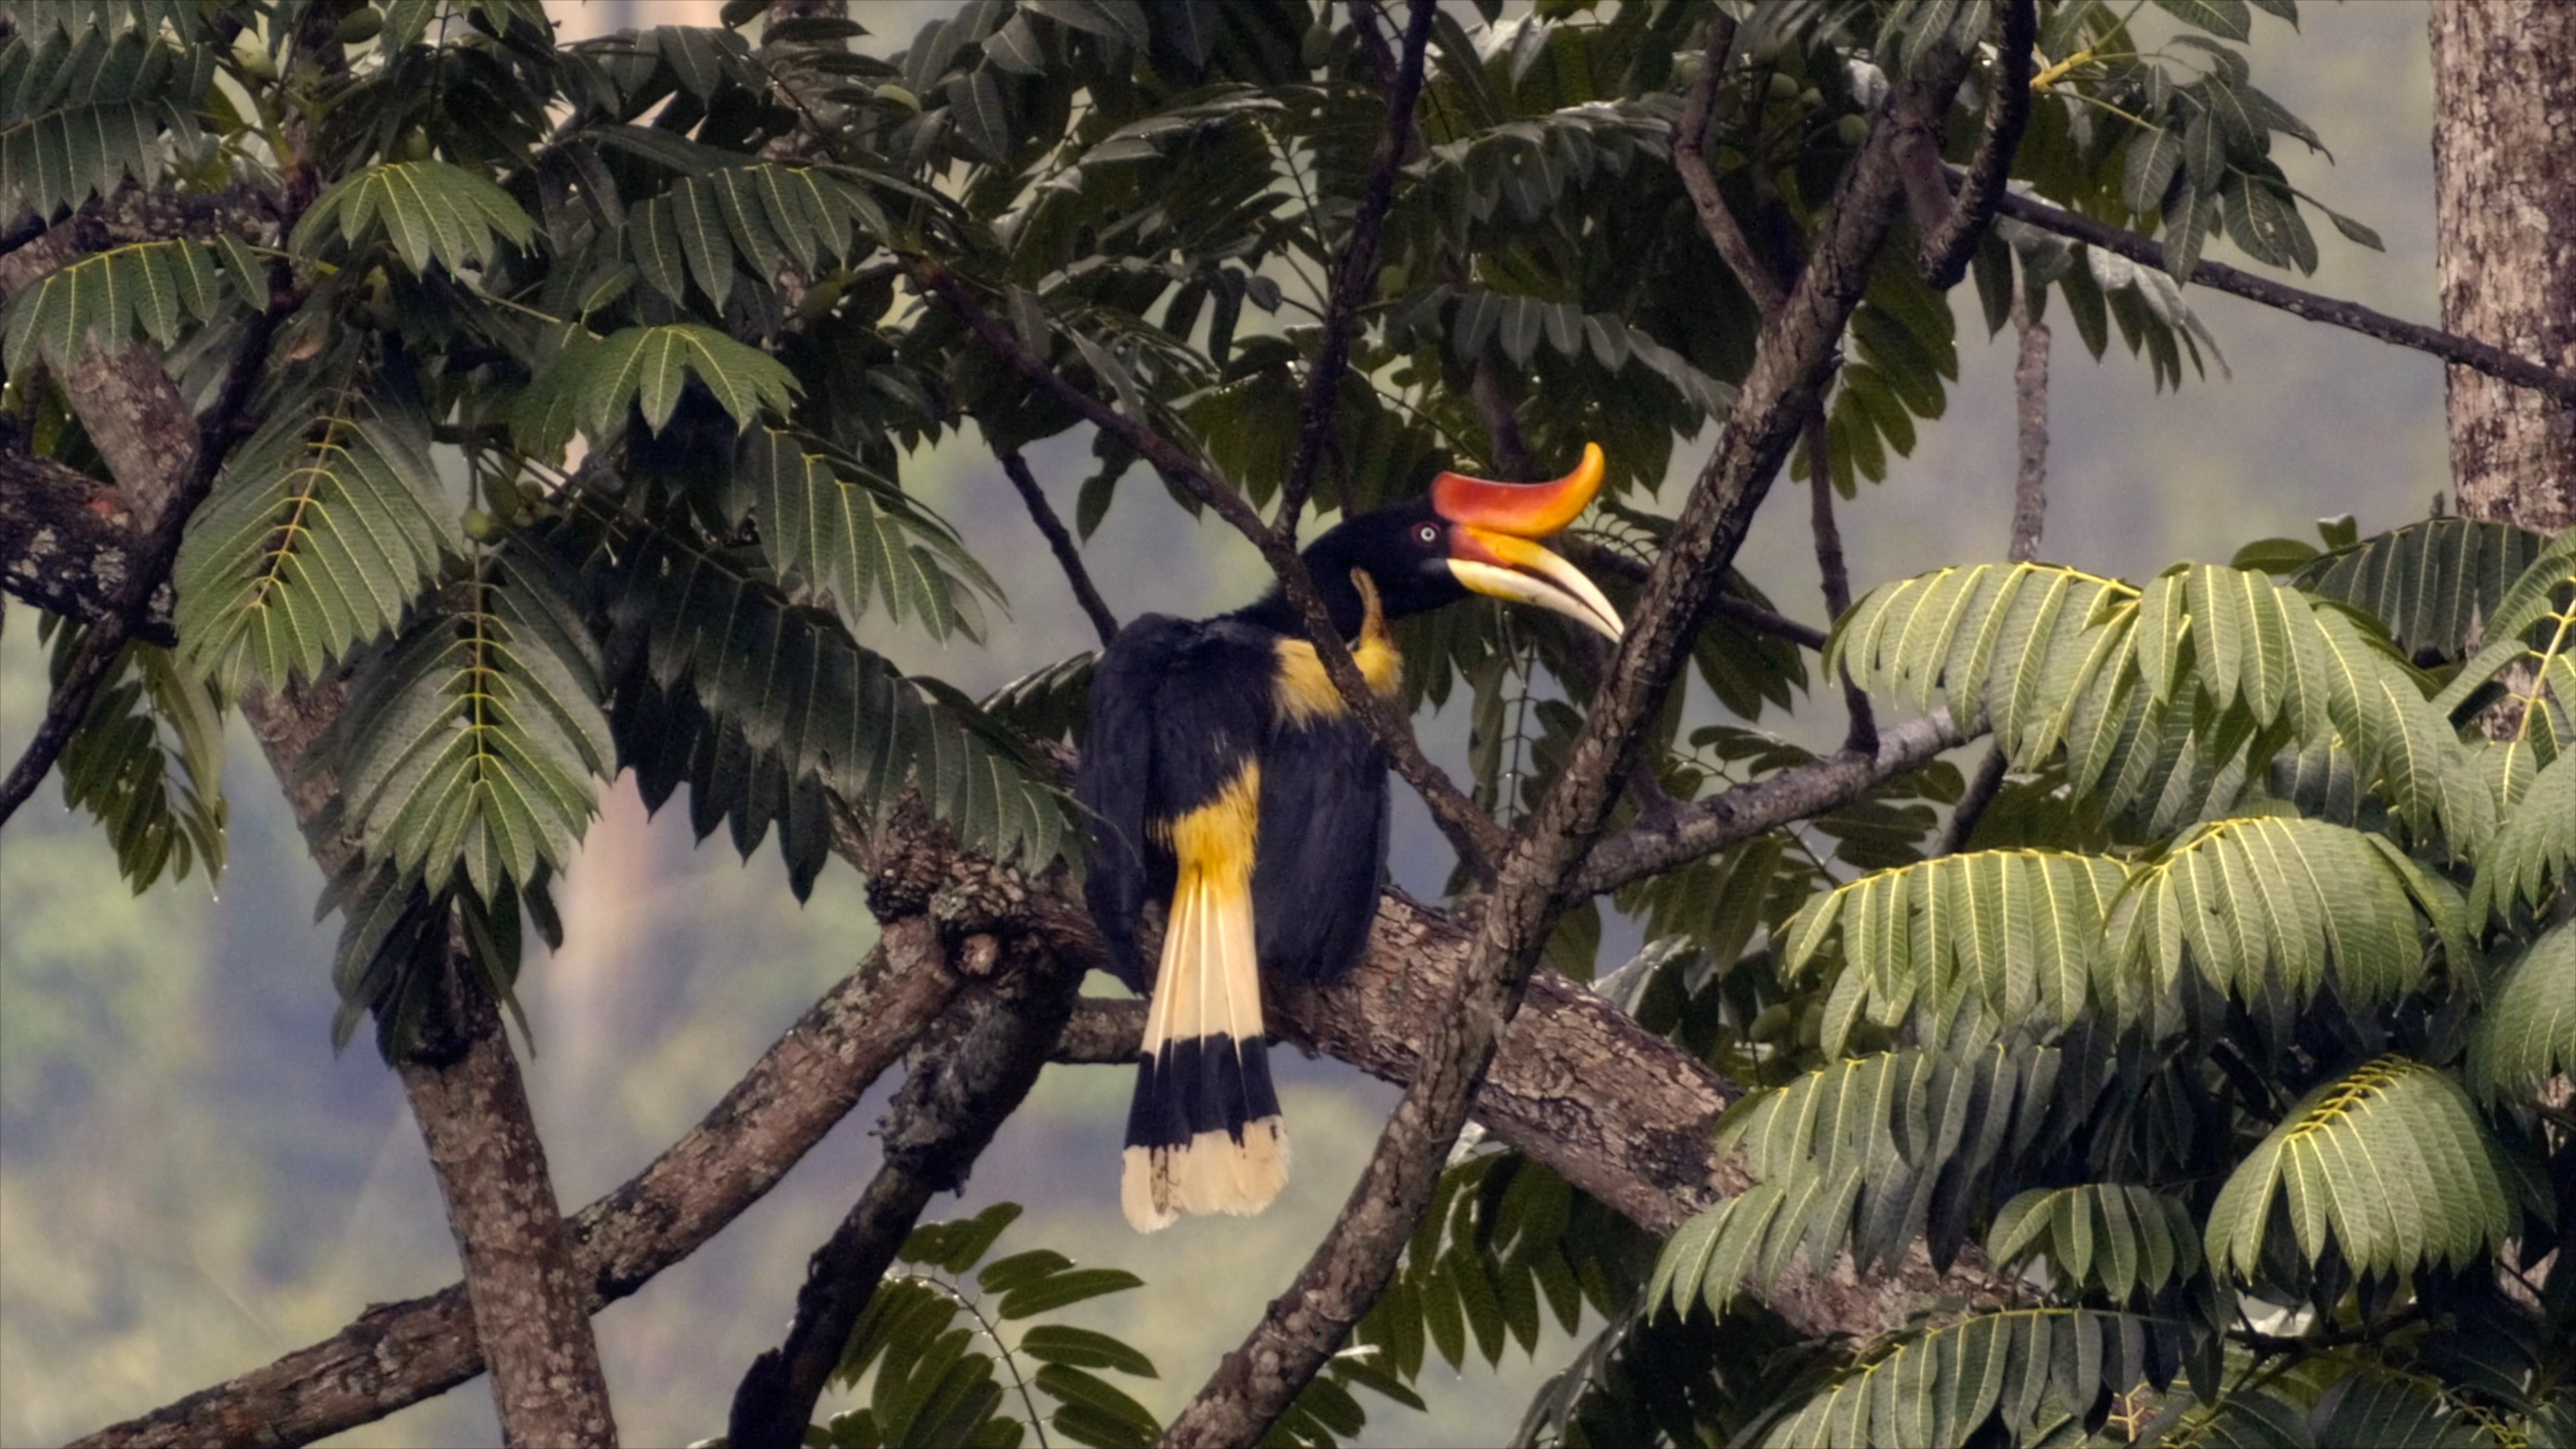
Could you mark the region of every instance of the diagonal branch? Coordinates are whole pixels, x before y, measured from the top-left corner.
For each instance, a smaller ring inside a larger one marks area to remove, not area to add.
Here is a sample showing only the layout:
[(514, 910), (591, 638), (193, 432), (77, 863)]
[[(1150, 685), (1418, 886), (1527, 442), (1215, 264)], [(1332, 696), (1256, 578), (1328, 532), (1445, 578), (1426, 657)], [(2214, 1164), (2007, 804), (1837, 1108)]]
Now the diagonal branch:
[[(1853, 600), (1836, 516), (1834, 492), (1831, 480), (1827, 417), (1821, 404), (1810, 415), (1804, 429), (1810, 476), (1811, 527), (1823, 594), (1830, 617), (1840, 621), (1849, 611)], [(1849, 719), (1845, 748), (1865, 755), (1875, 752), (1878, 728), (1869, 698), (1845, 670), (1841, 682)]]
[[(829, 1240), (814, 1254), (786, 1341), (755, 1359), (733, 1399), (728, 1438), (738, 1449), (795, 1449), (804, 1442), (815, 1406), (883, 1275), (935, 1193), (962, 1189), (968, 1169), (1034, 1084), (1072, 1008), (1081, 967), (1044, 954), (1008, 967), (996, 986), (972, 990), (962, 1007), (915, 1049), (913, 1070), (885, 1116), (882, 1131), (884, 1163)], [(939, 924), (926, 914), (892, 920), (885, 929), (890, 946), (900, 934), (908, 952), (940, 958)]]
[[(2384, 342), (2432, 354), (2444, 360), (2576, 405), (2576, 375), (2557, 371), (2483, 341), (2389, 316), (2367, 307), (2278, 283), (2214, 261), (2197, 261), (2189, 277), (2192, 282), (2315, 321), (2357, 332)], [(2160, 270), (2166, 269), (2166, 249), (2156, 241), (2024, 195), (2006, 192), (1997, 204), (2000, 213), (2045, 231), (2077, 240)], [(1955, 185), (1962, 179), (1953, 170), (1948, 179)]]
[[(1389, 92), (1387, 126), (1353, 221), (1325, 313), (1318, 350), (1309, 367), (1301, 405), (1297, 446), (1283, 483), (1275, 527), (1284, 539), (1294, 540), (1300, 516), (1333, 429), (1340, 385), (1347, 369), (1358, 312), (1375, 290), (1380, 233), (1392, 202), (1394, 179), (1416, 139), (1415, 108), (1423, 86), (1426, 53), (1438, 8), (1437, 0), (1412, 0), (1401, 55)], [(1371, 29), (1368, 17), (1354, 16), (1363, 31)]]
[(142, 537), (136, 564), (117, 594), (113, 608), (91, 625), (26, 749), (0, 785), (0, 825), (4, 825), (35, 791), (85, 719), (124, 645), (146, 624), (177, 560), (189, 520), (209, 493), (225, 462), (265, 364), (275, 327), (302, 300), (280, 277), (268, 307), (250, 319), (217, 398), (197, 429), (193, 457)]
[(1077, 546), (1030, 471), (1024, 457), (1015, 450), (1005, 450), (998, 455), (1006, 473), (1064, 571), (1075, 598), (1092, 623), (1104, 649), (1120, 629), (1118, 620), (1097, 590), (1083, 562)]
[(1488, 876), (1506, 838), (1500, 827), (1459, 790), (1423, 752), (1404, 713), (1366, 684), (1330, 617), (1293, 543), (1264, 523), (1241, 493), (1215, 476), (1170, 439), (1082, 391), (1022, 344), (1018, 337), (978, 302), (966, 281), (951, 269), (925, 261), (914, 272), (919, 285), (951, 307), (1000, 358), (1099, 428), (1114, 435), (1254, 543), (1301, 614), (1321, 662), (1353, 713), (1368, 723), (1396, 770), (1413, 785), (1460, 856), (1479, 876)]
[(1557, 917), (1563, 883), (1597, 837), (1615, 794), (1615, 780), (1675, 676), (1700, 609), (1723, 574), (1832, 366), (1836, 344), (1891, 223), (1899, 188), (1893, 133), (1945, 112), (1965, 65), (1946, 50), (1920, 63), (1875, 122), (1837, 190), (1824, 235), (1790, 298), (1767, 324), (1718, 446), (1673, 529), (1561, 774), (1502, 862), (1453, 999), (1421, 1051), (1419, 1067), (1342, 1213), (1303, 1270), (1165, 1434), (1167, 1446), (1257, 1441), (1324, 1364), (1384, 1288), (1414, 1230)]
[(1748, 239), (1724, 201), (1703, 152), (1717, 86), (1730, 54), (1738, 23), (1731, 14), (1713, 8), (1700, 70), (1673, 133), (1674, 167), (1692, 201), (1705, 233), (1753, 302), (1759, 315), (1766, 319), (1778, 311), (1787, 294), (1775, 272)]
[[(1979, 146), (1968, 167), (1955, 204), (1944, 221), (1923, 239), (1918, 255), (1919, 268), (1931, 286), (1944, 292), (1961, 282), (1989, 228), (2031, 113), (2030, 83), (2037, 28), (2036, 0), (2008, 0), (2003, 17), (2002, 35)], [(1946, 188), (1935, 186), (1932, 192), (1946, 201)]]

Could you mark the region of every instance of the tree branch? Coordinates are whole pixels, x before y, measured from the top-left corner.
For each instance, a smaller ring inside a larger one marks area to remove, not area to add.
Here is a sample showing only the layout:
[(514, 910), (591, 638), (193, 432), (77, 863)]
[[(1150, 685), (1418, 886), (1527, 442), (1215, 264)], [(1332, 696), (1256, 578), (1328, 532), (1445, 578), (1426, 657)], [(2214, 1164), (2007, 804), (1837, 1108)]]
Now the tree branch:
[[(2576, 377), (2509, 353), (2487, 342), (2392, 317), (2364, 306), (2291, 287), (2205, 259), (2194, 264), (2190, 281), (2313, 321), (2344, 328), (2381, 341), (2417, 350), (2576, 406)], [(2016, 193), (2006, 192), (1998, 203), (1998, 212), (2048, 232), (2084, 242), (2161, 271), (2165, 266), (2165, 247), (2151, 239)], [(1957, 184), (1960, 175), (1952, 170), (1949, 180)]]
[(1725, 569), (1831, 367), (1836, 344), (1891, 220), (1897, 190), (1892, 132), (1945, 109), (1965, 64), (1946, 52), (1928, 60), (1897, 89), (1894, 108), (1875, 122), (1837, 192), (1824, 237), (1789, 300), (1767, 324), (1719, 444), (1674, 528), (1561, 774), (1502, 862), (1454, 998), (1422, 1050), (1416, 1072), (1339, 1219), (1296, 1279), (1165, 1434), (1166, 1445), (1227, 1444), (1256, 1440), (1320, 1368), (1383, 1289), (1431, 1194), (1559, 910), (1561, 886), (1596, 838), (1615, 793), (1613, 780), (1672, 681), (1700, 608)]
[[(1387, 126), (1355, 215), (1325, 313), (1317, 353), (1310, 364), (1301, 404), (1298, 441), (1282, 486), (1275, 528), (1284, 540), (1295, 540), (1300, 516), (1333, 429), (1341, 380), (1346, 373), (1358, 311), (1375, 291), (1380, 232), (1391, 204), (1394, 179), (1415, 139), (1415, 109), (1423, 85), (1426, 54), (1438, 0), (1412, 0), (1401, 55), (1388, 94)], [(1355, 12), (1353, 22), (1366, 31), (1371, 22)]]
[(1716, 89), (1729, 57), (1737, 26), (1734, 16), (1713, 6), (1701, 66), (1673, 134), (1673, 165), (1698, 215), (1703, 230), (1764, 319), (1777, 312), (1786, 299), (1786, 292), (1772, 268), (1747, 238), (1718, 190), (1715, 176), (1702, 155)]
[[(760, 1354), (742, 1380), (732, 1404), (728, 1439), (740, 1449), (795, 1449), (802, 1444), (817, 1401), (878, 1284), (933, 1195), (963, 1187), (969, 1167), (1034, 1084), (1070, 1012), (1082, 970), (1041, 951), (1005, 967), (994, 986), (976, 988), (936, 1034), (915, 1046), (913, 1071), (886, 1114), (882, 1131), (884, 1163), (833, 1235), (814, 1256), (783, 1346)], [(937, 923), (925, 914), (887, 923), (888, 949), (943, 960)]]
[[(1810, 502), (1811, 524), (1822, 592), (1830, 617), (1838, 621), (1851, 609), (1852, 595), (1836, 517), (1828, 444), (1828, 423), (1822, 405), (1811, 411), (1804, 430), (1810, 473)], [(1847, 708), (1848, 726), (1845, 748), (1861, 754), (1874, 754), (1878, 732), (1869, 696), (1843, 671), (1841, 685)]]
[[(639, 1175), (568, 1220), (577, 1267), (594, 1313), (695, 1251), (774, 1185), (851, 1107), (958, 990), (959, 977), (924, 958), (893, 959), (882, 946), (793, 1025), (696, 1126)], [(1740, 1167), (1714, 1159), (1708, 1128), (1738, 1090), (1580, 985), (1537, 972), (1475, 1099), (1475, 1115), (1495, 1136), (1651, 1230), (1668, 1231), (1744, 1183)], [(336, 1335), (252, 1372), (78, 1441), (75, 1449), (175, 1449), (201, 1445), (274, 1446), (325, 1438), (445, 1391), (484, 1370), (462, 1284), (436, 1294), (371, 1309)], [(1293, 986), (1270, 997), (1271, 1019), (1281, 1038), (1405, 1084), (1467, 958), (1468, 937), (1452, 919), (1392, 890), (1382, 898), (1368, 953), (1353, 975), (1331, 990)], [(834, 847), (901, 911), (937, 896), (972, 928), (1050, 955), (1076, 975), (1106, 961), (1105, 947), (1061, 872), (1036, 882), (964, 855), (912, 813), (866, 837), (836, 829)], [(1881, 777), (1823, 761), (1717, 796), (1742, 806), (1714, 825), (1703, 802), (1697, 841), (1729, 828), (1748, 835), (1797, 817), (1773, 814), (1794, 798), (1813, 813), (1845, 803)], [(1056, 1061), (1132, 1063), (1141, 1033), (1143, 1002), (1083, 1001), (1052, 1050)], [(1787, 1287), (1772, 1301), (1795, 1321), (1861, 1337), (1882, 1330), (1885, 1302), (1854, 1293), (1845, 1273), (1830, 1285)], [(1882, 760), (1931, 723), (1917, 720), (1888, 730)]]
[[(2015, 564), (2034, 560), (2044, 524), (2048, 441), (2047, 388), (2051, 337), (2045, 323), (2032, 317), (2026, 295), (2017, 291), (2012, 302), (2012, 317), (2018, 329), (2018, 351), (2015, 371), (2018, 461), (2015, 502), (2007, 557)], [(1999, 743), (1991, 747), (1957, 803), (1941, 837), (1939, 852), (1946, 855), (1966, 849), (1978, 822), (1999, 793), (2008, 770), (2008, 759)]]
[[(124, 578), (112, 609), (92, 623), (25, 751), (0, 784), (0, 827), (31, 797), (85, 719), (117, 658), (166, 586), (190, 518), (212, 489), (264, 366), (275, 327), (299, 301), (279, 277), (269, 307), (251, 318), (216, 400), (194, 433), (194, 451), (166, 475), (119, 474), (128, 499), (160, 499), (137, 549), (136, 567)], [(111, 376), (97, 378), (75, 406), (105, 415), (145, 411), (129, 403), (130, 390), (114, 385), (134, 370), (119, 363)], [(149, 367), (140, 384), (153, 392), (154, 411), (175, 411), (183, 420), (187, 413), (156, 357), (132, 348)], [(130, 468), (162, 467), (157, 447), (150, 461), (129, 463)]]
[[(142, 566), (142, 535), (122, 492), (60, 463), (27, 453), (13, 428), (0, 419), (0, 589), (49, 612), (95, 625), (118, 611), (128, 582)], [(133, 637), (166, 649), (177, 642), (171, 621), (172, 593), (165, 580), (149, 594), (142, 617), (131, 624)]]
[(1419, 793), (1462, 860), (1481, 877), (1488, 875), (1505, 839), (1504, 832), (1425, 756), (1399, 706), (1369, 688), (1335, 628), (1293, 543), (1265, 524), (1240, 492), (1214, 476), (1170, 439), (1085, 393), (1023, 345), (1014, 333), (980, 305), (962, 277), (939, 264), (926, 262), (915, 269), (917, 283), (951, 307), (985, 343), (1014, 368), (1101, 429), (1114, 435), (1257, 546), (1302, 616), (1321, 663), (1354, 714), (1368, 723), (1396, 769)]
[(2031, 112), (2030, 80), (2037, 29), (2036, 0), (2009, 0), (2004, 11), (2001, 41), (1979, 145), (1967, 169), (1955, 205), (1941, 225), (1923, 238), (1918, 257), (1920, 269), (1931, 286), (1944, 292), (1962, 281), (1990, 225)]
[(1104, 648), (1111, 642), (1120, 627), (1117, 619), (1095, 587), (1082, 560), (1077, 545), (1050, 504), (1019, 451), (1009, 450), (997, 454), (1008, 477), (1023, 499), (1036, 526), (1047, 541), (1066, 576), (1076, 600), (1091, 621)]
[[(689, 1255), (758, 1199), (838, 1123), (954, 994), (959, 978), (915, 960), (895, 961), (881, 945), (789, 1028), (702, 1119), (642, 1172), (566, 1222), (591, 1313), (631, 1294), (664, 1268)], [(429, 1296), (373, 1307), (337, 1335), (254, 1371), (78, 1441), (79, 1449), (186, 1449), (203, 1445), (269, 1446), (307, 1443), (380, 1418), (483, 1373), (485, 1362), (461, 1282)]]

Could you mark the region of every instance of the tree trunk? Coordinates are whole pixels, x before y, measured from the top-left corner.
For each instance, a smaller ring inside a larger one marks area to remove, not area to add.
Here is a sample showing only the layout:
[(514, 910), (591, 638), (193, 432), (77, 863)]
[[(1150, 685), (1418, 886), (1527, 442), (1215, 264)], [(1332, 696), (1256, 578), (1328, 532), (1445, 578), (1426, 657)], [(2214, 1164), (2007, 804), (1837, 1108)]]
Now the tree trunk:
[[(2443, 325), (2562, 371), (2576, 371), (2576, 61), (2576, 7), (2561, 0), (2479, 0), (2475, 3), (2437, 3), (2428, 8), (2436, 94), (2434, 152)], [(2460, 513), (2555, 533), (2576, 521), (2576, 408), (2455, 365), (2448, 370), (2448, 406), (2453, 476)]]

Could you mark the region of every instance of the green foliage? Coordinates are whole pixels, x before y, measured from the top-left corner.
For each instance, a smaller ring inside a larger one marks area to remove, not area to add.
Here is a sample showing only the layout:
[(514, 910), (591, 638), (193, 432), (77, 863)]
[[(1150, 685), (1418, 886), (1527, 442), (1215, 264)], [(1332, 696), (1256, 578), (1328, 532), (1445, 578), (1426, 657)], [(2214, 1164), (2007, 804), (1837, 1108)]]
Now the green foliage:
[(192, 522), (177, 568), (177, 624), (187, 658), (229, 696), (258, 683), (277, 686), (294, 677), (317, 681), (355, 649), (394, 628), (463, 543), (430, 459), (427, 419), (384, 399), (367, 400), (353, 381), (309, 402), (306, 409), (283, 408), (228, 461), (225, 480)]
[(1926, 709), (1939, 699), (1964, 728), (1988, 723), (2017, 769), (2037, 769), (2063, 748), (2075, 793), (2100, 796), (2106, 809), (2144, 808), (2156, 832), (2226, 812), (2247, 764), (2284, 744), (2339, 742), (2394, 810), (2427, 836), (2438, 830), (2459, 851), (2473, 851), (2493, 828), (2493, 804), (2454, 733), (2371, 622), (2244, 569), (2177, 565), (2141, 590), (2053, 565), (2018, 564), (1947, 569), (1872, 590), (1837, 625), (1826, 656), (1862, 682)]
[(2551, 1074), (2576, 1070), (2576, 926), (2562, 923), (2549, 930), (2529, 947), (2491, 999), (2478, 1024), (2469, 1059), (2469, 1078), (2478, 1095), (2487, 1101), (2535, 1094)]
[(909, 1270), (891, 1272), (880, 1282), (840, 1359), (833, 1381), (845, 1389), (867, 1388), (868, 1402), (815, 1427), (811, 1440), (844, 1449), (925, 1444), (954, 1444), (1003, 1449), (1023, 1443), (1023, 1429), (1040, 1429), (1036, 1394), (1056, 1402), (1043, 1422), (1065, 1438), (1093, 1449), (1143, 1449), (1159, 1436), (1162, 1426), (1139, 1402), (1093, 1370), (1156, 1378), (1150, 1358), (1108, 1334), (1056, 1323), (1028, 1323), (1014, 1342), (1003, 1338), (1004, 1326), (1143, 1284), (1121, 1270), (1080, 1268), (1051, 1249), (1030, 1249), (985, 1262), (986, 1255), (1023, 1209), (1001, 1202), (968, 1219), (917, 1227), (897, 1257)]
[(2251, 1278), (2261, 1271), (2278, 1200), (2302, 1257), (2313, 1263), (2331, 1250), (2358, 1271), (2397, 1273), (2440, 1262), (2463, 1267), (2515, 1232), (2520, 1210), (2511, 1175), (2458, 1084), (2437, 1068), (2394, 1055), (2377, 1058), (2307, 1095), (2233, 1172), (2209, 1212), (2205, 1236), (2213, 1268)]
[(2505, 523), (2457, 518), (2437, 518), (2404, 527), (2318, 556), (2292, 573), (2293, 582), (2317, 595), (2355, 606), (2386, 622), (2395, 641), (2409, 653), (2461, 658), (2487, 628), (2508, 589), (2533, 563), (2548, 542), (2545, 536)]
[(298, 255), (319, 257), (335, 222), (339, 240), (355, 253), (381, 235), (412, 274), (424, 274), (434, 259), (452, 271), (481, 266), (494, 255), (499, 240), (523, 247), (534, 236), (535, 224), (504, 189), (485, 177), (455, 165), (429, 160), (382, 163), (341, 180), (315, 200), (297, 225), (289, 244)]
[(40, 357), (55, 368), (67, 368), (90, 348), (111, 349), (140, 335), (166, 349), (196, 325), (215, 319), (235, 295), (260, 308), (269, 300), (263, 266), (244, 242), (228, 235), (207, 243), (179, 240), (140, 242), (112, 248), (53, 271), (11, 297), (5, 317), (6, 341), (0, 345), (0, 365), (16, 373)]
[(2201, 1258), (2198, 1230), (2189, 1206), (2178, 1198), (2132, 1184), (2092, 1183), (2057, 1189), (2031, 1189), (2015, 1196), (1996, 1211), (1984, 1245), (1989, 1261), (2003, 1268), (2033, 1256), (2044, 1256), (2060, 1291), (2087, 1286), (2100, 1288), (2114, 1303), (2127, 1301), (2135, 1289), (2154, 1291), (2197, 1272)]
[[(229, 810), (220, 787), (224, 751), (220, 708), (203, 683), (176, 663), (169, 651), (137, 641), (125, 645), (58, 761), (66, 804), (96, 818), (114, 846), (119, 869), (137, 894), (146, 890), (166, 871), (181, 879), (202, 859), (210, 884), (226, 863)], [(58, 688), (87, 633), (76, 626), (55, 631), (51, 667), (52, 683)]]
[[(1931, 1035), (1944, 1036), (1970, 991), (1983, 1011), (2002, 1021), (2018, 1021), (2043, 1008), (2060, 1026), (2071, 1024), (2092, 1004), (2108, 1006), (2121, 995), (2103, 926), (2128, 879), (2118, 861), (2043, 851), (1983, 851), (1872, 873), (1811, 903), (1789, 929), (1777, 969), (1790, 978), (1819, 958), (1839, 923), (1836, 958), (1844, 964), (1836, 999), (1884, 1026), (1897, 1026), (1910, 1010), (1922, 1010)], [(1837, 1053), (1849, 1018), (1836, 1014), (1822, 1048)]]
[(596, 809), (592, 776), (606, 774), (614, 749), (601, 705), (600, 654), (547, 559), (520, 547), (484, 552), (379, 655), (358, 671), (353, 702), (335, 724), (345, 816), (367, 851), (438, 894), (460, 865), (476, 893), (488, 901), (547, 868), (560, 871)]
[(112, 194), (129, 181), (156, 187), (206, 143), (197, 117), (216, 70), (216, 55), (196, 6), (23, 3), (9, 7), (6, 41), (0, 41), (0, 216), (44, 215)]
[(2176, 1327), (2164, 1320), (2078, 1308), (2040, 1308), (1978, 1313), (1950, 1323), (1894, 1336), (1801, 1399), (1784, 1404), (1747, 1436), (1746, 1442), (1785, 1447), (1830, 1442), (1890, 1449), (1918, 1446), (1962, 1446), (1975, 1441), (1990, 1424), (2017, 1441), (2073, 1416), (2092, 1420), (2112, 1396), (2170, 1381), (2176, 1359)]

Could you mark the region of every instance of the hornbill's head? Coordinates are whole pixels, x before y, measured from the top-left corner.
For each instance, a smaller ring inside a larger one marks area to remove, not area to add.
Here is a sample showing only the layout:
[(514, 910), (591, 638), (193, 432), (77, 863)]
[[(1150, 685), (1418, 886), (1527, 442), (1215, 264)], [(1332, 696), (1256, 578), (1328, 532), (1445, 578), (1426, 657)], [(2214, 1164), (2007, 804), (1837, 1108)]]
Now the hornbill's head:
[(1353, 517), (1319, 537), (1304, 553), (1310, 569), (1342, 624), (1342, 593), (1351, 592), (1355, 625), (1357, 598), (1344, 582), (1352, 568), (1368, 571), (1390, 618), (1426, 611), (1479, 594), (1556, 611), (1616, 641), (1623, 627), (1616, 610), (1596, 586), (1572, 565), (1537, 541), (1564, 531), (1592, 500), (1603, 480), (1604, 458), (1598, 445), (1588, 444), (1576, 470), (1553, 482), (1519, 484), (1441, 473), (1426, 497)]

